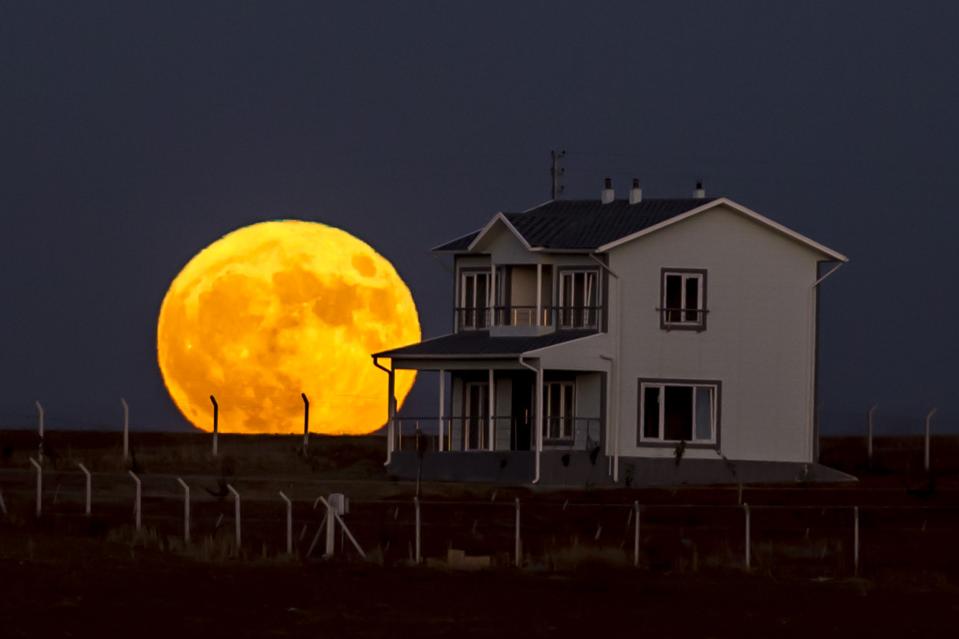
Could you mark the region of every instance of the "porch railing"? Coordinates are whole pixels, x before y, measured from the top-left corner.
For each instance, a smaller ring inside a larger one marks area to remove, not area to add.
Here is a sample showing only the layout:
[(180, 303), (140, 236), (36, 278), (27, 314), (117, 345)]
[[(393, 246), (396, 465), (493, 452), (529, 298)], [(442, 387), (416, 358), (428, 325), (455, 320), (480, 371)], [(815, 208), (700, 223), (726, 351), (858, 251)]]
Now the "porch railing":
[[(489, 419), (484, 416), (470, 417), (443, 417), (442, 422), (443, 438), (440, 442), (440, 419), (436, 417), (407, 417), (394, 419), (394, 450), (431, 452), (446, 451), (464, 452), (475, 451), (500, 451), (533, 450), (535, 446), (533, 424), (526, 428), (518, 419), (511, 416), (494, 416), (493, 421), (493, 447), (489, 444)], [(602, 420), (596, 418), (563, 417), (544, 419), (543, 449), (591, 450), (601, 444)], [(530, 445), (525, 446), (527, 437)]]
[(541, 326), (562, 329), (597, 329), (601, 328), (604, 306), (542, 306), (537, 313), (537, 306), (511, 305), (488, 308), (468, 308), (456, 307), (454, 311), (457, 330), (486, 330), (491, 326)]

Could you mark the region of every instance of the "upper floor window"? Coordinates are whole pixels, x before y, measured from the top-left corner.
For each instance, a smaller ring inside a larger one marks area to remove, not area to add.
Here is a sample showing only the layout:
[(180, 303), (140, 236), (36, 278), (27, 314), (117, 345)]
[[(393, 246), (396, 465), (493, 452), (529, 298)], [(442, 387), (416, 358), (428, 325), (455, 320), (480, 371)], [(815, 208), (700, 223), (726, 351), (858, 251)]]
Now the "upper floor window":
[(662, 269), (660, 309), (661, 327), (668, 330), (675, 329), (684, 329), (701, 331), (706, 329), (706, 271), (698, 269)]
[(459, 297), (456, 310), (457, 316), (457, 326), (461, 329), (486, 329), (489, 325), (489, 310), (491, 298), (490, 279), (490, 272), (486, 270), (462, 270), (460, 276)]
[(598, 327), (600, 310), (599, 301), (599, 273), (595, 270), (578, 270), (564, 269), (559, 271), (558, 302), (558, 325), (562, 328), (594, 328)]

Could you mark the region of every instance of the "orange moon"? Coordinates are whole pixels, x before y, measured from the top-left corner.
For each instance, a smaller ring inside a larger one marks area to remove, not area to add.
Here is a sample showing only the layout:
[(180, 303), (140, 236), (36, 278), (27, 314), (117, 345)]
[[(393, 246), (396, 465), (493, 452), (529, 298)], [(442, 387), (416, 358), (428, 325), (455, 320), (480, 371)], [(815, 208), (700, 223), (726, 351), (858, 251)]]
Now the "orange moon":
[[(310, 399), (310, 431), (329, 434), (364, 434), (377, 430), (387, 421), (387, 374), (372, 365), (371, 353), (418, 341), (421, 335), (417, 311), (411, 293), (390, 262), (364, 242), (342, 230), (319, 223), (289, 220), (258, 223), (239, 229), (214, 242), (191, 259), (173, 281), (162, 302), (157, 331), (158, 364), (167, 390), (180, 411), (197, 429), (212, 431), (212, 406), (209, 396), (214, 394), (219, 404), (219, 432), (246, 433), (303, 433), (303, 392)], [(415, 371), (397, 371), (395, 393), (401, 404), (415, 381)]]

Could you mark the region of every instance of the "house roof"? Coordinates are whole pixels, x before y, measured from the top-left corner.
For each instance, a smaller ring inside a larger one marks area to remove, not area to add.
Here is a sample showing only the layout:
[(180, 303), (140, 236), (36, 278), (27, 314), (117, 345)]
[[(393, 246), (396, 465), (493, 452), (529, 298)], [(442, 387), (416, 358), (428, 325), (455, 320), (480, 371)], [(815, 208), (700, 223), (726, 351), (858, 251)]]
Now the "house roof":
[(597, 334), (590, 330), (575, 330), (550, 333), (539, 336), (515, 337), (492, 336), (486, 331), (466, 331), (447, 335), (427, 340), (414, 344), (374, 354), (373, 357), (430, 358), (437, 358), (465, 356), (487, 358), (515, 357), (526, 352), (544, 348), (587, 336)]
[[(623, 198), (604, 205), (598, 200), (551, 200), (522, 213), (506, 212), (501, 214), (530, 246), (548, 249), (572, 249), (593, 250), (601, 246), (701, 206), (714, 199), (645, 199), (633, 205)], [(438, 252), (465, 252), (481, 233), (481, 229), (448, 242), (433, 249)]]
[(616, 200), (604, 205), (598, 200), (552, 200), (522, 213), (499, 213), (483, 228), (432, 249), (437, 252), (468, 252), (473, 249), (481, 237), (499, 222), (503, 223), (531, 250), (563, 250), (603, 252), (693, 216), (723, 205), (832, 259), (844, 262), (849, 261), (845, 256), (724, 197), (719, 198), (645, 199), (635, 204), (629, 204), (628, 200)]

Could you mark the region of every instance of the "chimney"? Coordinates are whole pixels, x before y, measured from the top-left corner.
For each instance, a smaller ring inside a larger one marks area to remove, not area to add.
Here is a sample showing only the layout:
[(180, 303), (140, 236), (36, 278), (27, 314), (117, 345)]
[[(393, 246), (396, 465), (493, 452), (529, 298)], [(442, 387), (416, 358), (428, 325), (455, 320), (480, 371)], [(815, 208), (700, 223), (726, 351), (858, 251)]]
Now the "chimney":
[(604, 180), (604, 187), (601, 193), (601, 204), (609, 204), (615, 200), (615, 192), (613, 188), (611, 178), (607, 177)]
[(705, 199), (705, 190), (701, 180), (697, 181), (695, 189), (693, 193), (693, 199)]
[(630, 191), (629, 200), (630, 205), (636, 204), (642, 201), (642, 190), (639, 184), (638, 177), (633, 179), (632, 187)]

